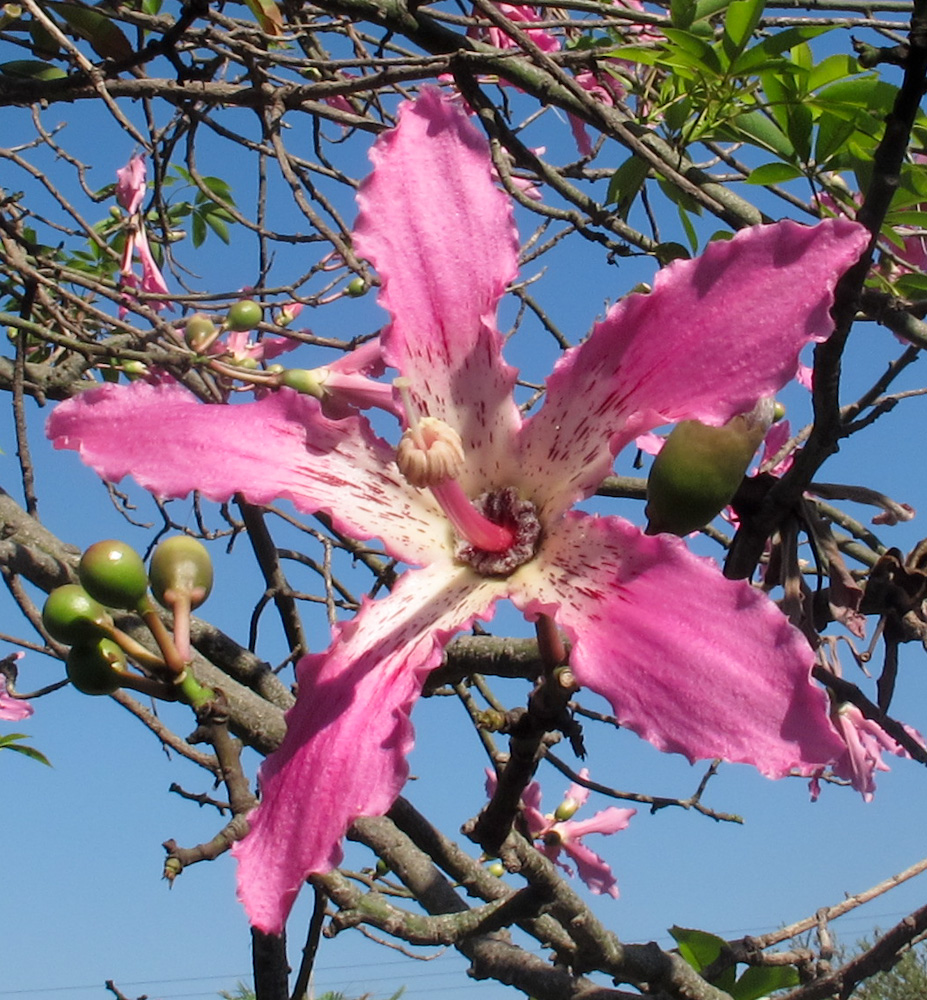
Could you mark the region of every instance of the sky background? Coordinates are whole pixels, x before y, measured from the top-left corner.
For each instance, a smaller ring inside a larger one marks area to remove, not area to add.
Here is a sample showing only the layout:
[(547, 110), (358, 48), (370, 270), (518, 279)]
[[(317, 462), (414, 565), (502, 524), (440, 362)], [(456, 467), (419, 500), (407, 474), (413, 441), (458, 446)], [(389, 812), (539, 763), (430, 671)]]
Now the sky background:
[[(128, 996), (208, 998), (250, 976), (248, 923), (234, 897), (234, 865), (228, 857), (184, 871), (171, 890), (160, 878), (166, 838), (188, 846), (211, 837), (221, 822), (214, 812), (167, 792), (175, 780), (190, 792), (211, 791), (205, 774), (183, 760), (169, 760), (153, 736), (110, 699), (89, 699), (68, 689), (36, 702), (36, 715), (20, 724), (0, 723), (0, 732), (23, 731), (54, 765), (47, 769), (13, 753), (0, 753), (2, 872), (0, 879), (0, 1000), (99, 1000), (109, 978)], [(758, 933), (798, 920), (901, 871), (927, 854), (924, 768), (910, 761), (892, 760), (871, 805), (850, 790), (825, 785), (818, 803), (810, 803), (806, 780), (767, 781), (745, 766), (725, 766), (708, 787), (706, 805), (745, 817), (741, 827), (677, 809), (638, 813), (625, 832), (588, 840), (618, 874), (622, 898), (594, 900), (595, 911), (625, 941), (670, 943), (669, 926), (695, 926), (729, 937)], [(418, 737), (407, 796), (451, 835), (484, 804), (482, 751), (452, 698), (421, 700), (413, 716)], [(469, 995), (494, 1000), (518, 995), (497, 983), (477, 984), (462, 975), (467, 962), (452, 951), (418, 963), (349, 932), (322, 944), (314, 987), (385, 997), (403, 985), (408, 997)], [(83, 547), (103, 537), (120, 537), (143, 548), (147, 537), (115, 513), (99, 480), (71, 453), (53, 453), (41, 434), (45, 414), (32, 413), (32, 443), (42, 520), (59, 537)], [(828, 482), (864, 482), (927, 512), (922, 430), (927, 420), (927, 401), (913, 397), (852, 442), (824, 468)], [(631, 260), (607, 267), (597, 249), (575, 238), (553, 256), (533, 292), (575, 340), (613, 300), (653, 274), (652, 262)], [(694, 793), (705, 767), (660, 754), (631, 733), (586, 726), (591, 778), (629, 791), (684, 797)], [(200, 612), (245, 645), (252, 606), (263, 591), (243, 538), (229, 557), (215, 544), (217, 590)], [(94, 165), (91, 186), (103, 187), (135, 150), (110, 120), (91, 116), (91, 108), (49, 109), (45, 125), (69, 119), (62, 137), (68, 148)], [(861, 325), (853, 335), (845, 366), (844, 400), (856, 398), (903, 348), (885, 330)], [(835, 929), (844, 945), (894, 922), (926, 900), (927, 883), (916, 879), (839, 921)], [(203, 290), (249, 286), (254, 276), (234, 230), (231, 249), (211, 238), (192, 260), (198, 274), (190, 283)], [(300, 317), (318, 335), (346, 337), (373, 331), (386, 320), (371, 296)], [(895, 711), (902, 719), (927, 733), (927, 683), (923, 650), (903, 648)], [(510, 344), (506, 356), (534, 379), (548, 372), (554, 352), (529, 322)], [(200, 153), (200, 168), (233, 182), (240, 204), (247, 205), (250, 176), (223, 149), (206, 143)], [(0, 483), (19, 499), (19, 475), (10, 415), (0, 413)], [(32, 653), (22, 663), (21, 688), (37, 688), (61, 676), (61, 664)], [(909, 524), (878, 530), (884, 541), (907, 552), (925, 533), (921, 516)], [(304, 891), (289, 922), (292, 963), (297, 964), (312, 901)], [(266, 618), (257, 652), (272, 663), (285, 656), (271, 618)], [(569, 782), (542, 766), (545, 807), (555, 809)], [(793, 386), (783, 396), (795, 427), (808, 419), (807, 394)], [(597, 500), (587, 506), (642, 521), (640, 504)], [(500, 611), (492, 628), (498, 634), (530, 634), (520, 616)], [(306, 616), (314, 649), (328, 644), (324, 617), (310, 609)], [(17, 611), (3, 595), (0, 631), (24, 634)], [(159, 710), (184, 735), (193, 727), (183, 709), (170, 705)], [(920, 362), (907, 370), (896, 389), (917, 389), (927, 382)], [(73, 187), (72, 197), (89, 219), (102, 218), (109, 205), (94, 206)], [(24, 112), (4, 111), (8, 125), (25, 139), (31, 134)], [(524, 703), (527, 687), (515, 683), (497, 687), (512, 706)], [(131, 487), (141, 521), (158, 519), (151, 502)], [(353, 868), (372, 864), (369, 853), (349, 844), (345, 862)], [(351, 139), (349, 153), (358, 164), (371, 140)], [(626, 154), (609, 145), (599, 163), (617, 166)], [(291, 364), (315, 365), (325, 358), (306, 348)], [(192, 520), (190, 500), (171, 505), (176, 520)], [(632, 475), (632, 452), (619, 456), (617, 471)], [(41, 152), (34, 159), (45, 171), (64, 169)], [(611, 804), (593, 793), (584, 814)], [(547, 143), (570, 141), (563, 121)], [(864, 681), (844, 655), (844, 670), (852, 680)], [(717, 550), (699, 540), (697, 550), (716, 555)], [(865, 522), (872, 512), (855, 507), (854, 514)], [(596, 697), (583, 693), (583, 703), (596, 708)], [(19, 175), (2, 186), (26, 186)]]

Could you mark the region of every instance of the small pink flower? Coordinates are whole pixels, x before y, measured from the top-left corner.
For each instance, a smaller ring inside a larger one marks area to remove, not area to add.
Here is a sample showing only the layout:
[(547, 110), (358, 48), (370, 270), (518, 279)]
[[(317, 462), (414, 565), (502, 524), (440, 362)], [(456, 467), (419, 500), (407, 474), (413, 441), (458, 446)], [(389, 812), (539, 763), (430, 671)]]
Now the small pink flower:
[[(130, 290), (155, 295), (169, 295), (166, 283), (150, 248), (145, 229), (145, 223), (141, 208), (146, 190), (146, 168), (143, 156), (134, 155), (126, 166), (117, 170), (116, 200), (130, 215), (120, 270), (120, 280), (123, 287)], [(126, 302), (135, 298), (127, 291), (119, 310), (120, 319), (128, 313)], [(167, 300), (151, 300), (150, 305), (157, 310), (173, 307)], [(137, 255), (141, 268), (141, 277), (134, 272), (134, 259)]]
[[(619, 896), (617, 881), (608, 864), (584, 844), (582, 837), (597, 833), (609, 835), (626, 829), (630, 820), (636, 813), (636, 809), (609, 807), (584, 820), (565, 819), (558, 820), (555, 813), (544, 814), (540, 811), (541, 791), (538, 782), (530, 782), (522, 796), (523, 814), (530, 833), (542, 853), (572, 877), (574, 873), (569, 865), (560, 860), (561, 851), (570, 857), (576, 865), (579, 876), (594, 894), (608, 894), (616, 900)], [(573, 783), (569, 788), (559, 810), (571, 816), (587, 802), (589, 791), (586, 787)], [(487, 771), (487, 794), (493, 795), (497, 778), (493, 772)], [(588, 770), (584, 768), (579, 773), (582, 780), (588, 778)]]
[[(890, 770), (881, 757), (884, 751), (900, 757), (910, 757), (907, 752), (875, 722), (865, 717), (857, 706), (850, 703), (843, 703), (832, 714), (837, 729), (846, 744), (846, 751), (834, 764), (832, 770), (836, 776), (849, 781), (853, 788), (860, 792), (866, 802), (871, 801), (876, 788), (874, 777), (876, 771), (886, 772)], [(923, 744), (923, 738), (912, 730), (911, 735)], [(813, 790), (812, 797), (817, 798)]]

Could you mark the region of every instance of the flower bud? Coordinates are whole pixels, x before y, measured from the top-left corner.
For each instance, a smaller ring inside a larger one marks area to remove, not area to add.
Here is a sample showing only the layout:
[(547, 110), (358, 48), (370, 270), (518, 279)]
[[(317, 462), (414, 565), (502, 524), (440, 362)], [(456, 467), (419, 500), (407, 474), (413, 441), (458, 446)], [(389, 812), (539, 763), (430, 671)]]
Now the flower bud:
[(94, 642), (82, 642), (73, 646), (69, 653), (66, 663), (66, 671), (71, 684), (80, 692), (87, 695), (109, 695), (116, 691), (121, 685), (126, 666), (126, 658), (121, 648), (110, 639), (102, 638)]
[(345, 294), (351, 297), (362, 297), (368, 290), (368, 286), (362, 277), (357, 276), (350, 281), (345, 288)]
[(646, 514), (648, 518), (647, 534), (666, 532), (682, 536), (707, 524), (730, 502), (741, 483), (750, 461), (772, 422), (774, 407), (773, 400), (763, 399), (750, 413), (735, 417), (722, 427), (709, 427), (697, 421), (684, 421), (677, 425), (654, 460), (648, 481)]
[(68, 584), (57, 588), (50, 593), (45, 603), (42, 614), (43, 625), (48, 633), (57, 641), (68, 644), (92, 641), (109, 631), (112, 626), (111, 618), (102, 605), (88, 594), (84, 588), (76, 584)]
[(148, 585), (147, 573), (141, 556), (130, 546), (118, 540), (107, 540), (94, 543), (82, 555), (78, 569), (78, 573), (82, 586), (92, 598), (107, 606), (117, 608), (134, 609), (147, 591)]
[(242, 332), (254, 329), (262, 319), (263, 311), (259, 303), (249, 298), (236, 303), (230, 308), (226, 317), (225, 325), (230, 331)]
[(496, 877), (502, 877), (505, 873), (505, 868), (503, 864), (500, 860), (496, 860), (487, 865), (486, 871), (490, 874)]
[(211, 590), (213, 581), (213, 568), (207, 549), (198, 541), (188, 536), (181, 535), (169, 538), (159, 544), (153, 553), (149, 571), (149, 581), (155, 598), (165, 607), (170, 607), (181, 596), (188, 596), (191, 609), (204, 603)]

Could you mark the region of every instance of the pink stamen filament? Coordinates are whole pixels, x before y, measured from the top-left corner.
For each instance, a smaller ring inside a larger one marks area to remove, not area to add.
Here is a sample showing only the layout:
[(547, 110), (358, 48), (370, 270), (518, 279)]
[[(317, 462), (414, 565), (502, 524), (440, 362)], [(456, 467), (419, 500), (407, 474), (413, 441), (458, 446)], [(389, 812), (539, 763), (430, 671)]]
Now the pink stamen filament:
[(476, 548), (489, 552), (503, 552), (510, 548), (514, 540), (513, 532), (506, 528), (493, 522), (477, 511), (456, 480), (452, 479), (429, 488), (459, 535)]
[[(514, 540), (513, 532), (491, 521), (477, 510), (455, 479), (448, 479), (443, 483), (433, 484), (428, 487), (460, 537), (478, 549), (489, 552), (503, 552), (510, 548)], [(417, 446), (426, 451), (427, 446), (416, 410), (412, 402), (410, 390), (411, 382), (407, 377), (398, 377), (393, 383), (401, 396), (410, 432)]]

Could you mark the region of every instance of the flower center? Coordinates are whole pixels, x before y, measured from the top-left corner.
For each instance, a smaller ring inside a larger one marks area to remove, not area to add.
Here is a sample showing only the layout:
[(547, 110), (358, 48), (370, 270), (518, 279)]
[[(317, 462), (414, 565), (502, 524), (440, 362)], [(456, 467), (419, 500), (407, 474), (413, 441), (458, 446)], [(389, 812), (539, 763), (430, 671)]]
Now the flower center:
[(521, 498), (513, 487), (506, 487), (481, 495), (474, 503), (475, 509), (492, 522), (508, 530), (513, 538), (510, 544), (504, 551), (488, 551), (465, 540), (459, 541), (455, 556), (460, 561), (466, 563), (482, 575), (489, 576), (507, 576), (518, 567), (532, 559), (536, 552), (541, 532), (541, 525), (534, 503)]
[(486, 576), (504, 576), (532, 558), (536, 551), (541, 528), (535, 507), (531, 502), (520, 498), (514, 488), (496, 489), (471, 501), (456, 479), (463, 468), (466, 456), (460, 435), (444, 421), (430, 417), (419, 417), (411, 399), (409, 379), (399, 378), (393, 381), (402, 398), (408, 425), (397, 448), (396, 461), (401, 474), (413, 486), (429, 489), (455, 529), (459, 539), (455, 553), (456, 558)]

